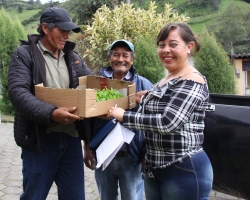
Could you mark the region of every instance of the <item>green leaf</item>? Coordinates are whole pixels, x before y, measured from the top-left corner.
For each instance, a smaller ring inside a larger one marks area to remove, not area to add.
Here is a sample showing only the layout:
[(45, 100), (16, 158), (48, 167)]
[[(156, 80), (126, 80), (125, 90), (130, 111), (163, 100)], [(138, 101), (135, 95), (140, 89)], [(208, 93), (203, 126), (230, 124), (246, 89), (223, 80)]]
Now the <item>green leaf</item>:
[(97, 91), (97, 96), (96, 100), (97, 102), (102, 101), (104, 101), (114, 99), (120, 98), (124, 97), (124, 95), (118, 92), (120, 91), (117, 90), (112, 88), (110, 89), (109, 90), (106, 86), (105, 88), (101, 90), (99, 88)]

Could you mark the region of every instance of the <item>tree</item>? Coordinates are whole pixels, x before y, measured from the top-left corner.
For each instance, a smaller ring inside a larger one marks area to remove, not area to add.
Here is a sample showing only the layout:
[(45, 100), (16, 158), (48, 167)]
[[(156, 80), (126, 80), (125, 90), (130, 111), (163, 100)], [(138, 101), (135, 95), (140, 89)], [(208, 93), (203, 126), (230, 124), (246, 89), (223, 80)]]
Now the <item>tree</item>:
[(234, 46), (235, 53), (249, 53), (250, 51), (249, 43), (250, 41), (249, 25), (250, 25), (249, 19), (250, 13), (243, 13), (243, 11), (239, 8), (234, 6), (229, 6), (227, 10), (220, 16), (219, 20), (214, 21), (214, 23), (208, 26), (208, 30), (212, 30), (217, 39), (217, 40), (223, 47), (225, 51), (229, 54), (231, 49), (231, 42), (232, 44), (233, 42)]
[(18, 5), (18, 12), (21, 13), (22, 13), (23, 9), (24, 8), (20, 5)]
[[(178, 12), (183, 12), (188, 13), (190, 17), (194, 17), (203, 16), (208, 14), (212, 12), (214, 12), (219, 10), (220, 0), (186, 0), (184, 4), (184, 2), (180, 3), (176, 8), (180, 11)], [(179, 0), (178, 2), (180, 2)]]
[(187, 5), (191, 6), (189, 5), (195, 5), (202, 8), (205, 7), (212, 7), (214, 9), (218, 9), (218, 6), (220, 2), (220, 0), (187, 0), (186, 4), (187, 2)]
[(118, 4), (119, 3), (115, 0), (89, 0), (85, 1), (81, 0), (71, 0), (63, 3), (63, 7), (71, 13), (73, 21), (77, 22), (77, 24), (91, 24), (92, 22), (92, 18), (94, 14), (101, 6), (105, 5), (111, 9), (115, 7), (114, 6)]
[(80, 24), (86, 24), (91, 23), (91, 18), (92, 18), (94, 13), (103, 5), (105, 4), (107, 7), (112, 8), (113, 8), (111, 1), (107, 0), (91, 0), (85, 1), (79, 0), (78, 4), (79, 5), (75, 7), (76, 14), (74, 20), (75, 20)]
[[(83, 55), (87, 62), (92, 64), (92, 69), (98, 69), (108, 64), (107, 59), (107, 53), (109, 46), (114, 40), (123, 38), (128, 40), (134, 43), (141, 37), (148, 36), (155, 38), (162, 27), (166, 24), (171, 21), (187, 21), (189, 18), (182, 15), (178, 15), (178, 13), (171, 13), (172, 7), (168, 4), (165, 5), (165, 9), (163, 13), (156, 13), (155, 11), (156, 7), (154, 2), (149, 4), (148, 11), (140, 8), (134, 9), (131, 4), (126, 4), (122, 3), (111, 10), (105, 5), (98, 9), (94, 16), (92, 25), (87, 25), (83, 27), (85, 34), (84, 38), (78, 38), (77, 42), (81, 49)], [(137, 58), (145, 56), (137, 53)], [(151, 79), (151, 77), (145, 76), (146, 78)]]
[(200, 72), (207, 78), (210, 93), (235, 94), (236, 92), (236, 85), (235, 72), (234, 67), (230, 64), (228, 56), (226, 52), (223, 48), (217, 41), (214, 35), (208, 32), (206, 28), (199, 36), (201, 43), (201, 48), (199, 52), (194, 56), (194, 61), (195, 65)]
[(1, 82), (0, 89), (2, 97), (2, 99), (0, 99), (0, 107), (2, 112), (9, 114), (13, 113), (13, 108), (9, 99), (8, 94), (8, 83), (7, 81), (9, 65), (11, 56), (14, 50), (17, 46), (19, 42), (19, 39), (24, 39), (26, 34), (24, 29), (19, 20), (14, 20), (14, 22), (3, 8), (0, 11), (0, 17), (1, 15), (0, 22), (0, 74), (0, 78)]

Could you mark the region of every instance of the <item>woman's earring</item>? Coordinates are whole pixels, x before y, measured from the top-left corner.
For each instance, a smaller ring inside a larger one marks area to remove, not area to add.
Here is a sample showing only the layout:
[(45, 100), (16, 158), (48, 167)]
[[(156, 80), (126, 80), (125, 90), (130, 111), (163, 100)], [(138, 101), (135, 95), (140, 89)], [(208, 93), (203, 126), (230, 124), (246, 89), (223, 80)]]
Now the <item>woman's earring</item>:
[(187, 53), (190, 54), (190, 51), (188, 49)]

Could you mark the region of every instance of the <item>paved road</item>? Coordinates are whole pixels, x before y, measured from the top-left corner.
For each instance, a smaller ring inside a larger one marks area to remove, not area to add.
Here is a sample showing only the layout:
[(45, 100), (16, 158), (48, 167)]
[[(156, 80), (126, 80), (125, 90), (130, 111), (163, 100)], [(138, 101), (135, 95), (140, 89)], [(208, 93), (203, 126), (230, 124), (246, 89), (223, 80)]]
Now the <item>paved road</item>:
[[(22, 165), (20, 155), (20, 149), (15, 143), (13, 135), (13, 123), (0, 123), (0, 171), (1, 169), (0, 176), (0, 200), (15, 200), (19, 199), (19, 196), (22, 192), (22, 175), (21, 173), (22, 169)], [(94, 172), (85, 167), (85, 188), (86, 200), (98, 200), (99, 198), (97, 187), (94, 178)], [(239, 199), (234, 197), (213, 191), (212, 190), (209, 200), (235, 200)], [(47, 198), (47, 200), (57, 200), (57, 194), (56, 187), (57, 186), (53, 185)]]

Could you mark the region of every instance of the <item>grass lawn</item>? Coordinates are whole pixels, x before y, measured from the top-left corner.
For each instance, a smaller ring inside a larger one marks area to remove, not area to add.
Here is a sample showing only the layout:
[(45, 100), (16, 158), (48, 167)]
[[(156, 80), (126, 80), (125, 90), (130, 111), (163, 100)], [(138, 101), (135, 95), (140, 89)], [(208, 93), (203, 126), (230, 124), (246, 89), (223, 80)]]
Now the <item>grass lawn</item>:
[[(12, 19), (14, 20), (17, 19), (21, 21), (21, 22), (30, 18), (34, 15), (38, 13), (41, 9), (37, 9), (33, 10), (24, 10), (22, 11), (24, 12), (20, 13), (16, 10), (7, 11)], [(29, 34), (37, 33), (37, 31), (36, 31), (39, 21), (39, 19), (37, 19), (37, 21), (30, 22), (30, 23), (25, 26), (24, 27), (28, 35)]]
[(205, 24), (203, 23), (198, 23), (194, 24), (189, 24), (192, 30), (195, 34), (197, 34), (201, 33), (203, 29), (205, 26)]
[(31, 23), (29, 23), (29, 24), (25, 26), (25, 31), (26, 29), (27, 34), (35, 34), (33, 33), (37, 34), (37, 32), (38, 34), (37, 29), (39, 22), (39, 20), (38, 20), (36, 21), (35, 21)]
[(241, 0), (222, 0), (221, 3), (220, 8), (220, 12), (224, 12), (228, 7), (232, 5), (236, 7), (239, 7), (241, 10), (245, 12), (246, 11), (250, 12), (249, 11), (250, 7), (250, 3), (249, 5), (248, 3)]
[(23, 10), (22, 13), (20, 13), (16, 10), (7, 10), (7, 11), (12, 19), (19, 19), (21, 21), (27, 20), (28, 19), (39, 12), (41, 10), (39, 9), (35, 9), (33, 10)]

